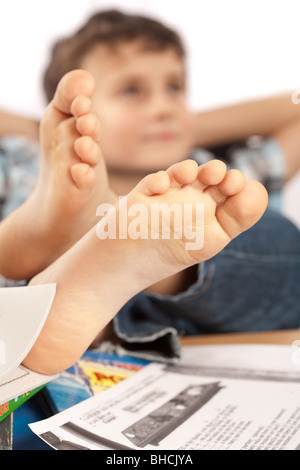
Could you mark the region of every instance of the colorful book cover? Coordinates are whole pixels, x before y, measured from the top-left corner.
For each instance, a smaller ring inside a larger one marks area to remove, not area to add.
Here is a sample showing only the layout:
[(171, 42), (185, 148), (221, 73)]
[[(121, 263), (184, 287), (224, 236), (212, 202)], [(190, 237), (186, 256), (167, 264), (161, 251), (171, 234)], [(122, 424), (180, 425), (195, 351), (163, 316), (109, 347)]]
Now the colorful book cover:
[(4, 419), (10, 414), (23, 404), (38, 392), (44, 388), (45, 384), (25, 393), (0, 405), (0, 422)]
[(99, 393), (132, 375), (146, 365), (148, 361), (133, 358), (126, 356), (121, 357), (95, 351), (96, 350), (89, 350), (70, 368), (65, 371), (56, 379), (47, 384), (42, 392), (53, 413), (60, 412), (90, 397)]

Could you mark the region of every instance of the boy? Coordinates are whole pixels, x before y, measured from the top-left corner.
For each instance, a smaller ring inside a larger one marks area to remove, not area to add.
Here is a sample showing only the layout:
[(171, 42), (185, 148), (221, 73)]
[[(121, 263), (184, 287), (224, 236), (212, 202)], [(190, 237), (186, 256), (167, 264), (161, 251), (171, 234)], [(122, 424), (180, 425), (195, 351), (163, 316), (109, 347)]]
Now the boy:
[[(133, 188), (148, 172), (164, 169), (171, 178), (171, 187), (199, 183), (215, 187), (206, 192), (214, 199), (205, 202), (205, 211), (214, 204), (219, 208), (230, 207), (231, 221), (235, 229), (226, 242), (255, 223), (265, 209), (266, 195), (260, 186), (245, 183), (239, 172), (224, 173), (224, 164), (213, 161), (199, 170), (199, 179), (195, 174), (195, 165), (189, 160), (183, 162), (193, 147), (195, 128), (184, 101), (184, 72), (181, 48), (176, 37), (163, 27), (156, 26), (154, 35), (152, 22), (148, 37), (145, 20), (139, 20), (135, 31), (136, 18), (130, 18), (125, 29), (123, 16), (115, 12), (96, 17), (78, 36), (75, 49), (66, 48), (63, 64), (72, 67), (76, 66), (91, 72), (96, 78), (96, 89), (89, 75), (67, 75), (46, 113), (41, 126), (43, 155), (40, 182), (27, 207), (27, 214), (41, 214), (43, 222), (39, 227), (46, 243), (34, 246), (37, 254), (31, 266), (31, 275), (46, 266), (75, 242), (98, 221), (95, 215), (99, 204), (117, 201), (119, 195), (136, 192)], [(101, 294), (102, 286), (94, 285), (95, 268), (84, 275), (90, 282), (83, 281), (76, 271), (70, 269), (76, 259), (81, 260), (86, 249), (91, 257), (92, 250), (87, 248), (91, 232), (53, 265), (32, 282), (69, 282), (68, 292), (67, 327), (71, 326), (72, 308), (80, 313), (74, 324), (75, 337), (79, 337), (82, 310), (93, 311), (87, 335), (79, 341), (77, 353), (73, 352), (63, 334), (49, 349), (46, 334), (39, 339), (28, 363), (33, 367), (51, 351), (51, 363), (57, 365), (58, 358), (71, 359), (61, 345), (74, 357), (94, 339), (96, 330), (102, 331), (116, 313), (114, 330), (125, 349), (144, 356), (174, 360), (178, 353), (177, 333), (184, 330), (187, 334), (298, 327), (299, 323), (299, 232), (279, 215), (268, 213), (261, 223), (241, 236), (219, 255), (213, 256), (225, 246), (217, 243), (216, 232), (211, 237), (212, 247), (195, 256), (193, 262), (186, 260), (169, 269), (150, 256), (145, 248), (139, 251), (137, 243), (129, 260), (122, 261), (118, 250), (111, 255), (112, 242), (106, 241), (109, 257), (101, 261), (105, 291)], [(101, 148), (107, 167), (107, 171), (97, 145), (99, 138), (99, 121), (90, 111), (90, 95), (102, 128)], [(57, 324), (51, 315), (44, 331), (55, 331), (52, 338), (57, 338)], [(92, 310), (82, 299), (87, 289), (94, 303)], [(275, 230), (284, 232), (286, 239), (274, 240)], [(176, 259), (177, 249), (171, 250), (165, 246), (164, 251)], [(102, 298), (107, 289), (114, 291), (112, 299)], [(106, 315), (99, 320), (97, 310), (105, 307)], [(110, 271), (112, 261), (118, 261), (116, 273)], [(159, 185), (154, 190), (160, 194), (169, 193)], [(47, 208), (46, 215), (38, 206), (42, 200)], [(114, 37), (117, 26), (121, 29), (121, 36)], [(120, 299), (119, 284), (124, 290)], [(65, 50), (62, 43), (57, 50)], [(50, 246), (47, 238), (52, 233)], [(46, 370), (53, 371), (48, 363)], [(228, 205), (221, 204), (224, 198)], [(206, 233), (205, 242), (210, 238)]]
[[(39, 253), (33, 260), (33, 265), (52, 251), (57, 255), (57, 247), (65, 246), (67, 240), (73, 246), (53, 263), (31, 280), (30, 285), (52, 282), (57, 283), (57, 293), (44, 327), (34, 346), (23, 362), (27, 367), (46, 374), (62, 371), (73, 364), (93, 341), (98, 333), (102, 334), (108, 324), (125, 303), (141, 291), (168, 276), (172, 276), (213, 256), (221, 250), (235, 237), (258, 221), (267, 206), (267, 193), (263, 186), (255, 181), (247, 182), (239, 171), (234, 170), (227, 172), (224, 162), (213, 160), (199, 167), (195, 161), (187, 160), (173, 164), (166, 170), (146, 175), (127, 196), (128, 209), (138, 202), (150, 210), (153, 203), (176, 204), (182, 207), (188, 203), (194, 207), (200, 202), (205, 206), (204, 225), (204, 244), (199, 249), (187, 250), (184, 243), (187, 239), (174, 237), (180, 227), (169, 222), (172, 236), (165, 241), (161, 233), (153, 239), (131, 239), (128, 232), (123, 238), (99, 238), (94, 227), (74, 245), (74, 239), (79, 237), (80, 224), (86, 227), (90, 224), (90, 206), (94, 211), (95, 200), (107, 202), (112, 194), (107, 183), (107, 175), (98, 144), (100, 131), (99, 122), (90, 109), (90, 99), (94, 86), (93, 78), (88, 72), (79, 70), (68, 73), (59, 83), (57, 91), (42, 120), (41, 126), (42, 162), (39, 182), (31, 198), (0, 225), (1, 244), (4, 248), (1, 258), (0, 267), (3, 273), (10, 266), (6, 259), (12, 247), (21, 258), (22, 249), (31, 249), (30, 253), (26, 252), (24, 258)], [(98, 222), (98, 228), (104, 228), (115, 213), (110, 212)], [(116, 213), (123, 213), (122, 204), (116, 201)], [(156, 229), (150, 220), (143, 229), (149, 230)], [(112, 204), (117, 200), (112, 195)], [(250, 197), (253, 204), (247, 203)], [(16, 240), (11, 238), (16, 234)]]
[[(93, 105), (102, 127), (101, 149), (107, 168), (109, 186), (117, 196), (127, 194), (146, 173), (163, 169), (190, 156), (200, 163), (208, 159), (190, 154), (195, 145), (202, 147), (242, 140), (253, 134), (265, 137), (258, 149), (252, 148), (240, 161), (235, 153), (234, 158), (242, 167), (253, 154), (258, 163), (262, 181), (274, 186), (280, 178), (289, 178), (299, 167), (300, 159), (298, 141), (300, 126), (299, 107), (293, 105), (289, 96), (275, 98), (193, 116), (186, 107), (185, 90), (184, 49), (178, 35), (156, 21), (137, 16), (126, 15), (116, 11), (109, 11), (94, 15), (78, 32), (56, 44), (44, 81), (47, 96), (50, 101), (59, 79), (68, 71), (78, 67), (92, 73), (96, 83), (93, 95)], [(125, 349), (139, 355), (142, 350), (151, 357), (174, 358), (174, 340), (178, 332), (194, 334), (298, 327), (300, 318), (298, 282), (294, 283), (299, 277), (299, 232), (287, 221), (272, 212), (267, 212), (262, 221), (211, 260), (185, 270), (152, 286), (126, 304), (113, 320), (114, 330)], [(286, 277), (288, 271), (294, 280)]]

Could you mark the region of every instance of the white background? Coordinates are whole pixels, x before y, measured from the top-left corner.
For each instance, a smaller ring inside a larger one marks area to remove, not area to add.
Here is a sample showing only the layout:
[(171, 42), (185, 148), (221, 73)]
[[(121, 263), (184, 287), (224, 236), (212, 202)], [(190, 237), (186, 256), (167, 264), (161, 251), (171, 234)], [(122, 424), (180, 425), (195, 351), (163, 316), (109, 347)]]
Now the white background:
[[(41, 82), (42, 73), (48, 61), (51, 44), (57, 39), (71, 32), (82, 24), (95, 10), (114, 7), (127, 11), (148, 14), (162, 20), (179, 31), (185, 42), (188, 53), (189, 102), (192, 109), (201, 110), (249, 99), (297, 89), (300, 87), (300, 0), (114, 0), (0, 0), (0, 55), (1, 59), (0, 98), (0, 108), (40, 118), (45, 105)], [(295, 188), (300, 185), (298, 176), (286, 190), (287, 212), (296, 222), (300, 221), (299, 205), (300, 195), (295, 206)]]

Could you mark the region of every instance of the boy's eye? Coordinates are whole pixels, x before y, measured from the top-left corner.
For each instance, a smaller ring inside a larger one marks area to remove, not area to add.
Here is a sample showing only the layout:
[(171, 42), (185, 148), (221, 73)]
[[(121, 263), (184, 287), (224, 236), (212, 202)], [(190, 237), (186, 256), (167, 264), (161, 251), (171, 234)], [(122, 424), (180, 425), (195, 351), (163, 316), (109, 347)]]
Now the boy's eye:
[(139, 88), (136, 86), (129, 86), (125, 88), (124, 88), (122, 92), (122, 94), (126, 96), (131, 97), (137, 96), (140, 92)]
[(183, 88), (181, 84), (177, 83), (172, 83), (170, 84), (169, 84), (167, 88), (170, 93), (178, 93), (183, 91)]

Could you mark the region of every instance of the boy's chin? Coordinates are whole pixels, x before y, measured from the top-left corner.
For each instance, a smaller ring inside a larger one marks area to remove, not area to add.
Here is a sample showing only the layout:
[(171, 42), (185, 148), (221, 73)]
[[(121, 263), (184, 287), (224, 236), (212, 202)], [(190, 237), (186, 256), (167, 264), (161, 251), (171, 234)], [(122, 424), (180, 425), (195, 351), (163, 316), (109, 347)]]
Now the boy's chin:
[(185, 148), (183, 152), (178, 152), (178, 149), (173, 148), (166, 152), (159, 152), (154, 150), (150, 152), (141, 153), (137, 156), (133, 158), (123, 159), (114, 162), (112, 161), (107, 161), (107, 165), (108, 171), (116, 173), (123, 173), (124, 176), (129, 175), (140, 175), (142, 176), (162, 170), (166, 170), (175, 163), (191, 158), (191, 150)]
[(125, 176), (132, 175), (138, 175), (142, 176), (162, 170), (167, 170), (171, 166), (176, 163), (185, 159), (185, 158), (174, 160), (167, 159), (167, 160), (162, 159), (159, 161), (152, 161), (149, 157), (149, 160), (141, 162), (142, 161), (137, 161), (133, 164), (128, 164), (128, 162), (124, 163), (121, 162), (117, 164), (107, 164), (107, 168), (110, 173), (121, 173)]
[(171, 153), (166, 154), (168, 155), (164, 154), (157, 155), (153, 159), (153, 154), (147, 158), (142, 159), (134, 164), (134, 169), (141, 172), (147, 173), (147, 174), (162, 170), (166, 170), (173, 165), (190, 157), (190, 155), (184, 156), (182, 154), (178, 155)]
[(108, 165), (108, 170), (109, 174), (119, 174), (125, 177), (133, 176), (137, 176), (141, 178), (151, 173), (153, 173), (162, 170), (166, 170), (167, 168), (160, 166), (154, 166), (150, 165), (144, 166), (126, 166), (118, 165), (114, 166), (110, 165), (109, 167)]

